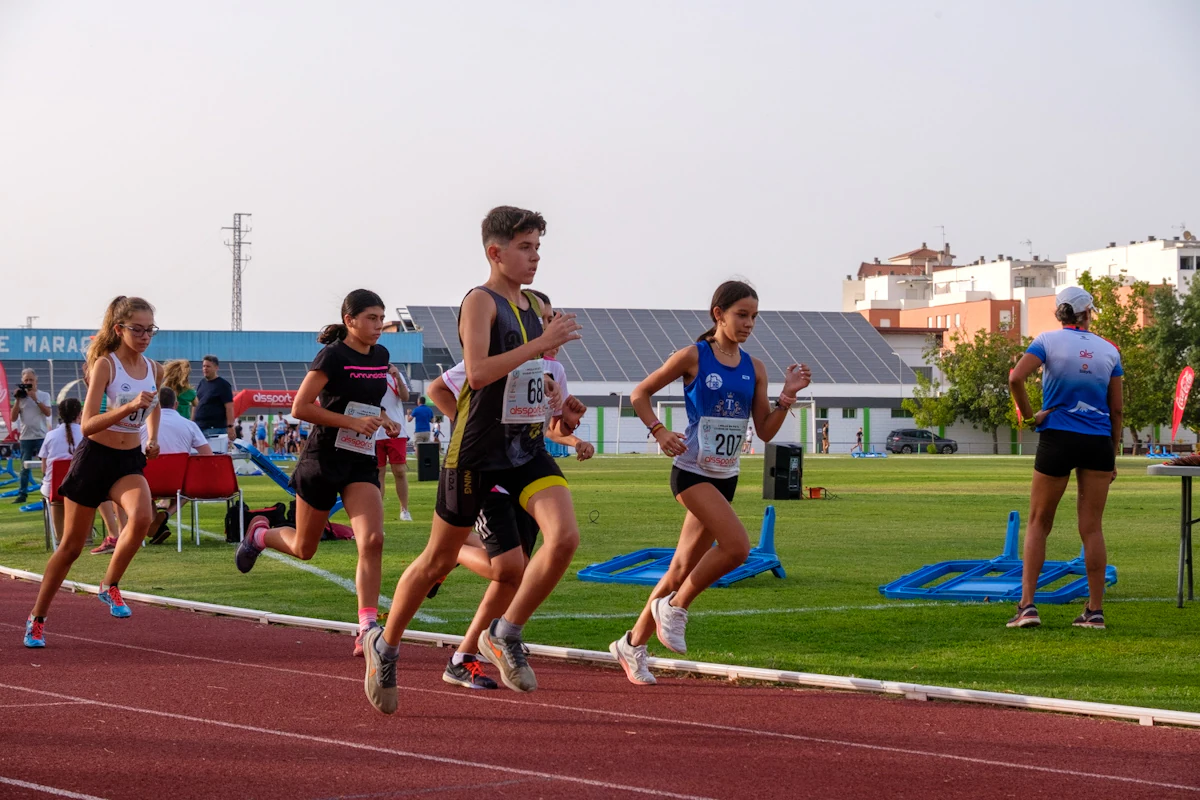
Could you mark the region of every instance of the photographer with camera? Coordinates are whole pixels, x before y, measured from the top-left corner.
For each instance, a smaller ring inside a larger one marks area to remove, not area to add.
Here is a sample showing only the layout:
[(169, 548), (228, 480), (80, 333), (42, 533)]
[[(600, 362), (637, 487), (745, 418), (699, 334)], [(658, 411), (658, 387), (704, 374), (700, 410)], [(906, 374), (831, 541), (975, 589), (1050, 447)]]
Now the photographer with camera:
[(19, 436), (21, 452), (22, 468), (20, 476), (19, 493), (13, 503), (23, 504), (27, 502), (27, 494), (32, 477), (31, 470), (24, 467), (24, 462), (37, 458), (38, 454), (48, 430), (52, 412), (50, 393), (37, 390), (37, 376), (33, 369), (25, 368), (21, 374), (21, 381), (15, 390), (11, 416), (20, 430)]

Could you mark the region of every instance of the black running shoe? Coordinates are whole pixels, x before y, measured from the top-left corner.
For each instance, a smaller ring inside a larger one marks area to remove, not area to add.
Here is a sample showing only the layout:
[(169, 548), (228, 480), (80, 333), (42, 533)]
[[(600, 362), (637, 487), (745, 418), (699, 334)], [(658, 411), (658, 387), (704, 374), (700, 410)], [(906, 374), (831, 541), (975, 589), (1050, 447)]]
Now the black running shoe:
[(1005, 624), (1009, 628), (1014, 628), (1035, 627), (1040, 626), (1041, 622), (1037, 607), (1033, 604), (1022, 607), (1018, 604), (1017, 613)]
[(498, 684), (484, 673), (481, 663), (472, 655), (465, 655), (462, 664), (454, 664), (452, 659), (447, 666), (442, 677), (444, 682), (470, 689), (481, 689), (490, 690), (498, 688)]
[(252, 519), (243, 534), (243, 539), (237, 547), (235, 555), (235, 562), (239, 572), (248, 573), (253, 567), (257, 558), (262, 551), (254, 546), (254, 533), (260, 528), (266, 528), (270, 525), (264, 516), (259, 515)]
[(1085, 606), (1083, 613), (1076, 618), (1072, 623), (1075, 627), (1099, 629), (1105, 629), (1105, 622), (1102, 609), (1092, 610)]

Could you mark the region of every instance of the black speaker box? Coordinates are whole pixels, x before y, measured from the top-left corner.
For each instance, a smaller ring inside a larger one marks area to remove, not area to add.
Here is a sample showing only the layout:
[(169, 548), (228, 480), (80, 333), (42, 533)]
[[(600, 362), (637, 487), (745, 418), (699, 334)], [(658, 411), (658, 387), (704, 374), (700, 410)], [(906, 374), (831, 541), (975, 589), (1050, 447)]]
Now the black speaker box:
[(767, 443), (765, 453), (763, 483), (763, 498), (774, 500), (800, 499), (801, 487), (803, 468), (803, 446), (795, 443)]
[(439, 477), (440, 444), (431, 442), (416, 443), (417, 471), (417, 481), (437, 481)]

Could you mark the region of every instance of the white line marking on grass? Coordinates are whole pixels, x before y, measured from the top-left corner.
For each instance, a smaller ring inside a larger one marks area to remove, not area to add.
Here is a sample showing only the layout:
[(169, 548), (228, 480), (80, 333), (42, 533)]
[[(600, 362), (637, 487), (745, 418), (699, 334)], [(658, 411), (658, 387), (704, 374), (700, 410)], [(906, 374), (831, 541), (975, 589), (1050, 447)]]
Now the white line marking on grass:
[(76, 703), (69, 701), (63, 701), (61, 702), (47, 702), (35, 703), (13, 704), (0, 705), (0, 708), (18, 708), (41, 707), (52, 706), (71, 705), (75, 705)]
[[(507, 698), (492, 693), (447, 691), (403, 686), (397, 686), (400, 691), (519, 706), (531, 706), (551, 710), (572, 712), (754, 736), (940, 759), (990, 766), (1084, 778), (1200, 792), (1200, 786), (1190, 786), (1115, 775), (1103, 774), (922, 750), (781, 732), (607, 710)], [(361, 679), (344, 676), (181, 653), (76, 636), (59, 634), (58, 637), (194, 660), (213, 662), (232, 666), (247, 667), (359, 684)], [(82, 703), (120, 708), (125, 708), (101, 702), (0, 683), (0, 687), (76, 700)], [(174, 716), (165, 712), (147, 711), (146, 713)], [(17, 628), (14, 624), (0, 623), (0, 627)], [(215, 723), (234, 727), (245, 727), (229, 723)], [(315, 741), (336, 742), (313, 737)], [(503, 770), (502, 767), (486, 767)]]
[[(268, 549), (263, 551), (263, 555), (285, 564), (309, 573), (342, 587), (352, 594), (357, 594), (357, 588), (354, 581), (295, 558), (291, 556)], [(424, 612), (418, 611), (413, 618), (425, 623), (444, 624), (446, 620)], [(204, 537), (221, 541), (226, 541), (224, 536), (200, 528), (199, 533)], [(380, 594), (377, 603), (379, 608), (386, 610), (390, 609), (391, 599)], [(191, 525), (184, 524), (184, 528), (191, 530)]]
[[(0, 683), (0, 687), (46, 696), (62, 698), (100, 707), (174, 720), (183, 721), (290, 739), (317, 743), (441, 764), (451, 765), (596, 787), (610, 790), (686, 800), (714, 800), (704, 796), (677, 793), (562, 774), (530, 770), (415, 752), (326, 737), (231, 722), (95, 700)], [(82, 795), (62, 794), (68, 797), (88, 797)]]
[(43, 785), (0, 776), (0, 784), (4, 784), (65, 798), (71, 798), (75, 800), (105, 800), (104, 798)]

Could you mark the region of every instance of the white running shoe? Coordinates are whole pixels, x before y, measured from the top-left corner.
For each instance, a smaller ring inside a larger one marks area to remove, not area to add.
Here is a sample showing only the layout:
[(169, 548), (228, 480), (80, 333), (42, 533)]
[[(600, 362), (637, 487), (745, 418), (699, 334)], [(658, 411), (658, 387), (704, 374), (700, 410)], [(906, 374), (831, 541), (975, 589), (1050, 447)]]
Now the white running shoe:
[(670, 601), (676, 596), (676, 592), (671, 592), (668, 596), (659, 598), (652, 602), (651, 607), (652, 615), (656, 624), (656, 634), (661, 643), (670, 650), (682, 654), (686, 653), (685, 631), (687, 622), (688, 614), (687, 610), (670, 605)]
[(609, 645), (609, 650), (624, 670), (629, 681), (636, 685), (656, 685), (656, 679), (647, 666), (648, 655), (646, 645), (634, 646), (629, 643), (628, 632)]
[(407, 509), (402, 509), (399, 516), (400, 521), (405, 522), (412, 522), (412, 517), (410, 513)]

